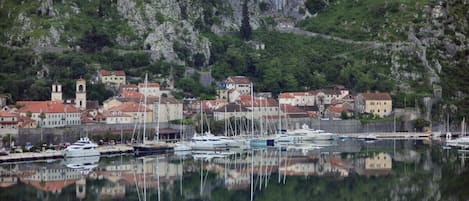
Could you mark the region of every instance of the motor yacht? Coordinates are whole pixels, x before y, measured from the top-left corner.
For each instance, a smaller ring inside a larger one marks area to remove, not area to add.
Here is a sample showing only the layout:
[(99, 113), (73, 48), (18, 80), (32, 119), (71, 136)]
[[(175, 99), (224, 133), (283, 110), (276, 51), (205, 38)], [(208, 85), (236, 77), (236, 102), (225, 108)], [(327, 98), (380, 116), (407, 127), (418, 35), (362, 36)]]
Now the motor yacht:
[(76, 142), (69, 146), (63, 151), (64, 157), (78, 157), (95, 156), (99, 156), (100, 152), (96, 149), (98, 146), (97, 144), (93, 142), (87, 137), (82, 137), (84, 138), (81, 138)]

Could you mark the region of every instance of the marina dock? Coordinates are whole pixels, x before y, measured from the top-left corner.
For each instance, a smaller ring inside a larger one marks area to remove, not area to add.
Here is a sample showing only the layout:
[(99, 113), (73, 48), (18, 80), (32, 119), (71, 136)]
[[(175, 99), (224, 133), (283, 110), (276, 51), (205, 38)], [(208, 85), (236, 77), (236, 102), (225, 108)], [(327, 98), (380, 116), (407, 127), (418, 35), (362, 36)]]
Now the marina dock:
[[(0, 164), (3, 163), (9, 162), (32, 161), (37, 161), (55, 159), (59, 159), (64, 158), (63, 153), (60, 151), (54, 151), (50, 152), (41, 152), (37, 153), (35, 152), (13, 153), (8, 154), (10, 155), (0, 156)], [(96, 149), (100, 152), (101, 156), (118, 154), (122, 154), (133, 153), (133, 147), (126, 145), (114, 145), (110, 146), (101, 146)]]

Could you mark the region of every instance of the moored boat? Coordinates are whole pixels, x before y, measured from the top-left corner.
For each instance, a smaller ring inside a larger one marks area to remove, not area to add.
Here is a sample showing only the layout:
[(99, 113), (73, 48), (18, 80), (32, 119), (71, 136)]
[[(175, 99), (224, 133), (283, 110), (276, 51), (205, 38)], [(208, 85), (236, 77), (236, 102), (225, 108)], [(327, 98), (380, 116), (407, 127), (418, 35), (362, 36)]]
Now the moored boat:
[(88, 137), (84, 137), (82, 138), (81, 138), (76, 142), (64, 149), (63, 153), (64, 157), (81, 157), (94, 156), (98, 156), (101, 154), (100, 153), (97, 149), (98, 145), (90, 140)]

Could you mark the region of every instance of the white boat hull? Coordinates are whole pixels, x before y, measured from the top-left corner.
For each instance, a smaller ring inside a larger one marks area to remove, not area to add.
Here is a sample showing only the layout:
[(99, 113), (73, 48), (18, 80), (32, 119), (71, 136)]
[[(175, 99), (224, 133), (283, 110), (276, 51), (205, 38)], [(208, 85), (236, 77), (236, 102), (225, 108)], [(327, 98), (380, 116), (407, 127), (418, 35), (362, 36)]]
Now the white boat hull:
[(94, 149), (90, 149), (88, 150), (64, 150), (63, 155), (64, 153), (64, 157), (85, 157), (96, 156), (100, 156), (100, 152), (98, 150)]

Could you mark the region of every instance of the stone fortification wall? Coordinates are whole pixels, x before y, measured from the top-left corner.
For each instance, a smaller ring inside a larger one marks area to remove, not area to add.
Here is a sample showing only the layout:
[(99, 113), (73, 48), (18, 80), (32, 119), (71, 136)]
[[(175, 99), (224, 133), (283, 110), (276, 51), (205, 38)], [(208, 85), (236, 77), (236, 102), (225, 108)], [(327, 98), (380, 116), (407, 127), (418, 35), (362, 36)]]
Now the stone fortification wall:
[[(143, 130), (143, 124), (138, 125), (132, 124), (117, 124), (113, 125), (99, 124), (92, 125), (85, 125), (75, 126), (63, 128), (44, 128), (24, 129), (20, 129), (16, 138), (16, 145), (24, 145), (27, 143), (37, 144), (41, 142), (56, 144), (64, 143), (68, 142), (71, 143), (76, 141), (81, 137), (88, 135), (90, 136), (98, 134), (106, 134), (108, 133), (118, 135), (122, 132), (123, 133), (139, 133), (140, 137)], [(162, 123), (160, 125), (160, 130), (164, 130), (170, 128), (179, 131), (181, 126), (176, 124)], [(156, 128), (156, 124), (152, 123), (151, 125), (150, 123), (145, 126), (148, 133), (154, 133)], [(193, 132), (192, 126), (184, 126), (184, 133), (189, 133)]]

